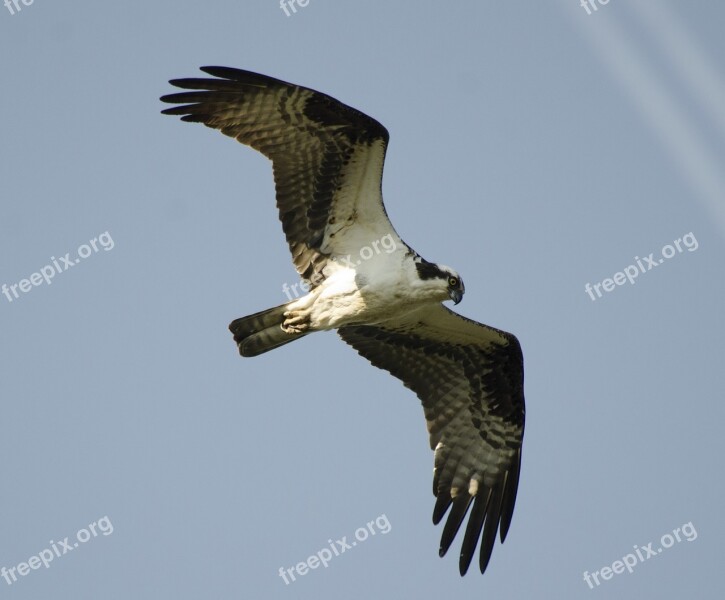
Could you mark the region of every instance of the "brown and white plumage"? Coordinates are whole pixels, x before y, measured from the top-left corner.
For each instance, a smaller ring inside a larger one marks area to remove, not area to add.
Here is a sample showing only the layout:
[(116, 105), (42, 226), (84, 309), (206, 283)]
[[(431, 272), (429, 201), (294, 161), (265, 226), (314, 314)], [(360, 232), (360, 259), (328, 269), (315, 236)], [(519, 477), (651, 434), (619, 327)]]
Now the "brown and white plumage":
[(525, 412), (523, 390), (523, 359), (518, 341), (514, 336), (465, 318), (437, 303), (418, 310), (403, 318), (377, 325), (350, 326), (339, 329), (340, 336), (375, 366), (388, 371), (416, 393), (422, 402), (429, 432), (431, 449), (435, 450), (433, 492), (437, 499), (432, 520), (436, 525), (453, 505), (441, 538), (440, 556), (447, 552), (471, 504), (473, 508), (466, 528), (459, 564), (461, 575), (467, 571), (483, 528), (479, 565), (482, 573), (488, 564), (499, 524), (501, 541), (505, 539), (512, 518), (518, 483)]
[[(348, 239), (348, 225), (354, 221), (363, 222), (378, 230), (370, 233), (375, 240), (393, 230), (382, 204), (381, 185), (383, 166), (389, 135), (381, 124), (364, 114), (324, 94), (259, 74), (223, 67), (202, 67), (203, 71), (218, 78), (171, 80), (173, 85), (190, 91), (167, 95), (161, 100), (181, 105), (164, 110), (164, 114), (181, 115), (183, 121), (203, 123), (259, 151), (273, 162), (279, 214), (296, 269), (301, 277), (316, 285), (324, 280), (324, 269), (331, 256), (347, 254), (357, 242)], [(367, 202), (368, 195), (379, 198), (379, 202)]]
[[(316, 331), (332, 329), (375, 366), (390, 372), (416, 393), (422, 402), (435, 458), (433, 490), (437, 498), (432, 519), (437, 524), (451, 508), (442, 534), (440, 556), (445, 554), (468, 513), (459, 564), (461, 574), (466, 573), (480, 540), (479, 566), (482, 573), (489, 561), (497, 530), (504, 541), (511, 522), (519, 478), (524, 422), (523, 357), (515, 336), (462, 317), (440, 304), (450, 298), (457, 304), (465, 292), (462, 280), (453, 269), (426, 261), (399, 238), (385, 213), (380, 186), (389, 132), (376, 120), (319, 92), (262, 75), (223, 67), (204, 67), (215, 79), (178, 79), (170, 83), (187, 91), (162, 97), (163, 101), (178, 105), (162, 112), (210, 126), (257, 150), (272, 160), (280, 217), (296, 269), (309, 285), (310, 292), (300, 299), (233, 321), (230, 327), (242, 356), (255, 356)], [(387, 238), (395, 248), (355, 262), (348, 260), (376, 241)]]

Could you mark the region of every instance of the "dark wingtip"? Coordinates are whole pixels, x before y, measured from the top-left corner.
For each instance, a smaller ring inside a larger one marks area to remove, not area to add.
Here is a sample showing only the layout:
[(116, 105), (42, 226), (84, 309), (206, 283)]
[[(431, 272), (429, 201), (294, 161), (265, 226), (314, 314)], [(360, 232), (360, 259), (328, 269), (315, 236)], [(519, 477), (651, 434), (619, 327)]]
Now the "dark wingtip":
[(462, 555), (459, 561), (459, 573), (461, 577), (465, 576), (467, 572), (470, 565), (470, 559), (466, 560), (465, 561), (463, 556)]
[(487, 555), (481, 554), (479, 563), (480, 569), (481, 574), (484, 574), (486, 570), (489, 563), (491, 556), (491, 555), (490, 551)]
[(466, 492), (462, 492), (452, 501), (452, 507), (442, 532), (441, 541), (439, 552), (439, 556), (443, 557), (450, 547), (468, 511), (473, 497)]
[(441, 492), (437, 499), (432, 516), (432, 520), (434, 525), (438, 525), (444, 516), (452, 502), (452, 499), (449, 494), (445, 491), (441, 491)]
[(521, 449), (519, 448), (515, 466), (509, 471), (507, 471), (503, 486), (503, 494), (501, 512), (499, 533), (502, 544), (507, 536), (512, 520), (517, 493), (520, 474), (521, 458)]
[(229, 67), (217, 66), (203, 66), (199, 69), (205, 73), (206, 73), (215, 77), (220, 77), (230, 79), (234, 79), (235, 77), (247, 72), (242, 70)]
[[(159, 96), (159, 100), (164, 103), (175, 103), (175, 102), (174, 98), (175, 94), (166, 94), (160, 97)], [(169, 112), (167, 112), (175, 109), (178, 107), (171, 107), (173, 108), (168, 108), (161, 111), (163, 115), (164, 114), (174, 114)]]
[(462, 576), (467, 572), (477, 549), (479, 539), (486, 515), (489, 500), (491, 496), (491, 490), (482, 486), (476, 494), (462, 544), (459, 560), (459, 570)]
[(211, 76), (248, 85), (265, 86), (272, 84), (289, 85), (294, 85), (284, 81), (265, 75), (251, 71), (229, 67), (217, 66), (204, 66), (199, 69)]

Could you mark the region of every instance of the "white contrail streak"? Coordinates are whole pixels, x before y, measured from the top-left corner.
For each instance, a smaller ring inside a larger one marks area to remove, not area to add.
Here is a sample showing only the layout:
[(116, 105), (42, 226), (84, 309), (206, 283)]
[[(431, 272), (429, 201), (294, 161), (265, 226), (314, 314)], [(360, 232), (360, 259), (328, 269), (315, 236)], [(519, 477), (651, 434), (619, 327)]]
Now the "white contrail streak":
[[(722, 161), (716, 159), (702, 138), (688, 120), (686, 114), (675, 102), (673, 97), (659, 81), (653, 71), (646, 63), (641, 52), (628, 39), (612, 17), (601, 10), (595, 15), (580, 17), (570, 2), (561, 2), (562, 9), (574, 21), (576, 29), (581, 31), (583, 38), (591, 45), (606, 68), (622, 84), (647, 124), (660, 139), (676, 164), (721, 231), (725, 235), (725, 181), (722, 175)], [(616, 10), (616, 5), (608, 4), (607, 11)]]

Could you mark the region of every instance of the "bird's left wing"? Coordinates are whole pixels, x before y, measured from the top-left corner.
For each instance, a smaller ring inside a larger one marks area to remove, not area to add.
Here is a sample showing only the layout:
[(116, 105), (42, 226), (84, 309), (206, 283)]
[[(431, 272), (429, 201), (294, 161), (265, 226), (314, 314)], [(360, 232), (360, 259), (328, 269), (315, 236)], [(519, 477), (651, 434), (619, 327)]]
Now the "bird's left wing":
[(323, 93), (257, 73), (224, 67), (202, 67), (203, 71), (215, 78), (189, 78), (171, 80), (173, 85), (187, 91), (162, 96), (162, 101), (176, 105), (161, 112), (170, 115), (180, 115), (183, 121), (200, 122), (250, 146), (272, 160), (279, 214), (295, 267), (300, 275), (315, 288), (336, 268), (336, 258), (358, 252), (361, 247), (389, 235), (397, 243), (403, 245), (388, 218), (383, 203), (381, 188), (384, 160), (389, 136), (387, 131), (379, 122), (359, 111)]
[(433, 491), (437, 498), (433, 514), (433, 523), (438, 524), (452, 504), (452, 508), (442, 532), (440, 555), (445, 555), (472, 504), (460, 555), (459, 568), (462, 576), (467, 571), (481, 536), (479, 567), (483, 574), (489, 561), (499, 524), (501, 541), (506, 538), (514, 508), (519, 476), (525, 415), (523, 388), (523, 359), (519, 343), (513, 335), (467, 319), (439, 304), (416, 311), (401, 319), (374, 325), (347, 326), (338, 330), (341, 337), (375, 366), (388, 371), (416, 393), (422, 401), (432, 447), (435, 451)]

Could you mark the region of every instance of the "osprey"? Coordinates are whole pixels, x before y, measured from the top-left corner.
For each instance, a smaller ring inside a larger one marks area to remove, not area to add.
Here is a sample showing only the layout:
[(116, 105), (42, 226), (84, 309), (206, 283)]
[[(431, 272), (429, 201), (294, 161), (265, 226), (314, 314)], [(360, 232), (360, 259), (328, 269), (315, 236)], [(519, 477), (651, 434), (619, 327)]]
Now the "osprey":
[(171, 79), (173, 85), (188, 91), (162, 96), (161, 101), (178, 105), (161, 112), (189, 122), (200, 122), (259, 151), (272, 161), (279, 214), (295, 267), (310, 292), (298, 299), (233, 321), (229, 326), (242, 357), (256, 356), (317, 331), (336, 329), (343, 340), (377, 367), (388, 371), (416, 393), (422, 402), (434, 456), (433, 494), (437, 497), (433, 513), (433, 524), (438, 524), (450, 509), (441, 537), (439, 556), (445, 555), (470, 509), (458, 563), (461, 576), (467, 572), (480, 538), (479, 570), (485, 572), (498, 530), (503, 543), (510, 526), (518, 486), (525, 415), (522, 352), (514, 335), (462, 317), (441, 304), (449, 299), (458, 305), (464, 294), (463, 280), (452, 268), (426, 261), (397, 235), (385, 212), (381, 188), (384, 159), (390, 134), (379, 122), (323, 93), (252, 72), (222, 67), (205, 67), (201, 70), (215, 78)]

